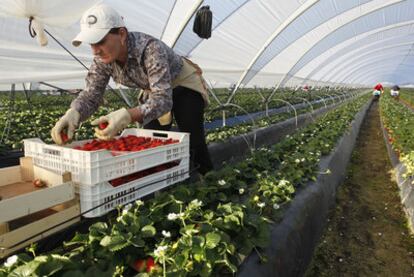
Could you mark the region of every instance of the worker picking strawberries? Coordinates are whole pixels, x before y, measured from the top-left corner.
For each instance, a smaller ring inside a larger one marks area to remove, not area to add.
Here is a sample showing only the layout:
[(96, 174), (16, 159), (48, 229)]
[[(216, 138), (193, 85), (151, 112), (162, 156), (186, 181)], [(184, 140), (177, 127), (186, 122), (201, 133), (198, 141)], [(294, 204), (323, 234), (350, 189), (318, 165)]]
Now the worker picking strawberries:
[(64, 144), (61, 133), (66, 130), (68, 140), (73, 138), (74, 132), (81, 122), (87, 119), (96, 111), (103, 101), (103, 96), (111, 76), (115, 82), (131, 88), (139, 88), (143, 90), (142, 95), (138, 96), (140, 105), (129, 109), (122, 108), (112, 112), (93, 121), (92, 125), (100, 126), (95, 129), (95, 136), (102, 140), (110, 140), (131, 123), (138, 122), (147, 129), (170, 130), (174, 118), (180, 131), (190, 133), (190, 153), (192, 162), (199, 167), (199, 173), (204, 174), (212, 169), (212, 164), (205, 139), (204, 128), (204, 109), (208, 102), (207, 90), (201, 69), (189, 60), (177, 54), (169, 47), (160, 40), (142, 32), (131, 32), (126, 28), (122, 17), (112, 8), (105, 4), (98, 4), (85, 12), (80, 20), (81, 30), (72, 42), (73, 46), (78, 46), (82, 43), (89, 43), (93, 53), (94, 59), (86, 77), (86, 87), (72, 103), (69, 110), (59, 120), (50, 133), (55, 143)]

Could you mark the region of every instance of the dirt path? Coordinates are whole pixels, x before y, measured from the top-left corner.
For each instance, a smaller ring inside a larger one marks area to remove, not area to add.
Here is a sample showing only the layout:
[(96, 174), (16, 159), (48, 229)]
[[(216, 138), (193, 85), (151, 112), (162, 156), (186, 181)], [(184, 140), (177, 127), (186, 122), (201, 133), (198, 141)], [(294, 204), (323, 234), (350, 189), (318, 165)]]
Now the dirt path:
[(381, 132), (378, 103), (376, 102), (372, 107), (362, 127), (358, 141), (352, 157), (351, 163), (348, 167), (348, 175), (344, 183), (339, 187), (336, 206), (331, 212), (327, 224), (327, 228), (315, 253), (311, 264), (305, 276), (385, 276), (389, 277), (404, 276), (414, 276), (414, 236), (410, 233), (401, 207), (398, 189), (391, 172), (392, 168), (388, 158), (384, 141)]

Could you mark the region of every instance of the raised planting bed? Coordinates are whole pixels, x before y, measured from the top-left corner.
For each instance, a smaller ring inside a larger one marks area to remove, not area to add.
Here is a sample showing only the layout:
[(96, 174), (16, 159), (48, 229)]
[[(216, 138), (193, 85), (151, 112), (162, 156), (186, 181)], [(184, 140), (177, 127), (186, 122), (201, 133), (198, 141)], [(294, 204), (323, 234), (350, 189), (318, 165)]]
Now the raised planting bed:
[(335, 147), (329, 155), (322, 158), (319, 164), (319, 172), (315, 181), (308, 182), (297, 194), (284, 213), (282, 221), (272, 225), (271, 230), (271, 241), (268, 247), (266, 247), (262, 254), (267, 259), (266, 263), (261, 262), (260, 257), (254, 252), (245, 260), (240, 269), (238, 276), (299, 276), (303, 275), (312, 256), (314, 250), (323, 232), (329, 209), (334, 204), (337, 186), (341, 183), (346, 174), (346, 168), (349, 161), (363, 120), (371, 104), (370, 100), (356, 115), (345, 134), (340, 138)]
[(317, 118), (336, 108), (344, 102), (325, 107), (320, 108), (310, 113), (300, 114), (297, 118), (293, 117), (286, 120), (269, 126), (256, 129), (245, 134), (234, 136), (229, 138), (223, 142), (211, 142), (208, 146), (213, 162), (216, 168), (220, 168), (223, 162), (230, 162), (239, 161), (246, 155), (250, 153), (253, 149), (274, 144), (279, 142), (287, 135), (292, 133), (296, 130), (305, 126), (313, 122)]
[(387, 96), (382, 98), (380, 103), (381, 107), (381, 125), (389, 156), (393, 167), (400, 193), (401, 201), (409, 223), (410, 228), (414, 233), (414, 143), (413, 139), (414, 121), (414, 112), (403, 104), (401, 104)]

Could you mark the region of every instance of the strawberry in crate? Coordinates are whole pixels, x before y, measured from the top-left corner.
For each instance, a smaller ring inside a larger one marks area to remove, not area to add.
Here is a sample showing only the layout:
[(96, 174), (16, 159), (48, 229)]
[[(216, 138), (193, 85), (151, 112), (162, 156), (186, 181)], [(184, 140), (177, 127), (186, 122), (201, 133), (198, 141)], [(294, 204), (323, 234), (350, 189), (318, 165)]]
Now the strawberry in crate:
[(114, 187), (115, 187), (131, 182), (147, 176), (153, 174), (169, 169), (178, 165), (179, 165), (179, 162), (176, 161), (163, 164), (150, 168), (125, 176), (114, 179), (109, 181), (110, 184)]
[(97, 140), (95, 139), (82, 145), (74, 147), (74, 149), (85, 151), (95, 151), (99, 150), (104, 149), (111, 151), (114, 155), (121, 154), (119, 152), (135, 151), (139, 151), (156, 147), (164, 145), (167, 145), (180, 142), (177, 140), (171, 139), (162, 139), (147, 137), (129, 135), (124, 137), (107, 141)]

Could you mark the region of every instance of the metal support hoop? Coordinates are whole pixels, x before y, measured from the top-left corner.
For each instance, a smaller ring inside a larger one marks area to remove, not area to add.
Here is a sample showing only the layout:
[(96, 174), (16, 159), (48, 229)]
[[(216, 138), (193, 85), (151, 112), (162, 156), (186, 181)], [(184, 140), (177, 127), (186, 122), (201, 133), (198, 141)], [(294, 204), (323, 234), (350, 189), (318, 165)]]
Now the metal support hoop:
[[(285, 100), (277, 98), (275, 99), (271, 99), (270, 101), (266, 101), (266, 106), (272, 102), (273, 101), (279, 101), (285, 103), (290, 106), (293, 110), (295, 115), (295, 124), (296, 128), (298, 125), (298, 121), (296, 108), (289, 102)], [(267, 116), (269, 117), (268, 114)]]
[(241, 135), (242, 137), (245, 141), (249, 149), (252, 151), (255, 149), (256, 141), (256, 135), (257, 125), (255, 121), (251, 115), (242, 107), (236, 104), (230, 103), (225, 103), (214, 109), (208, 112), (211, 113), (212, 113), (216, 111), (223, 110), (223, 112), (225, 112), (224, 110), (229, 107), (234, 107), (239, 109), (246, 114), (246, 115), (252, 123), (253, 128), (253, 142), (251, 146), (249, 143), (249, 142), (244, 134)]

